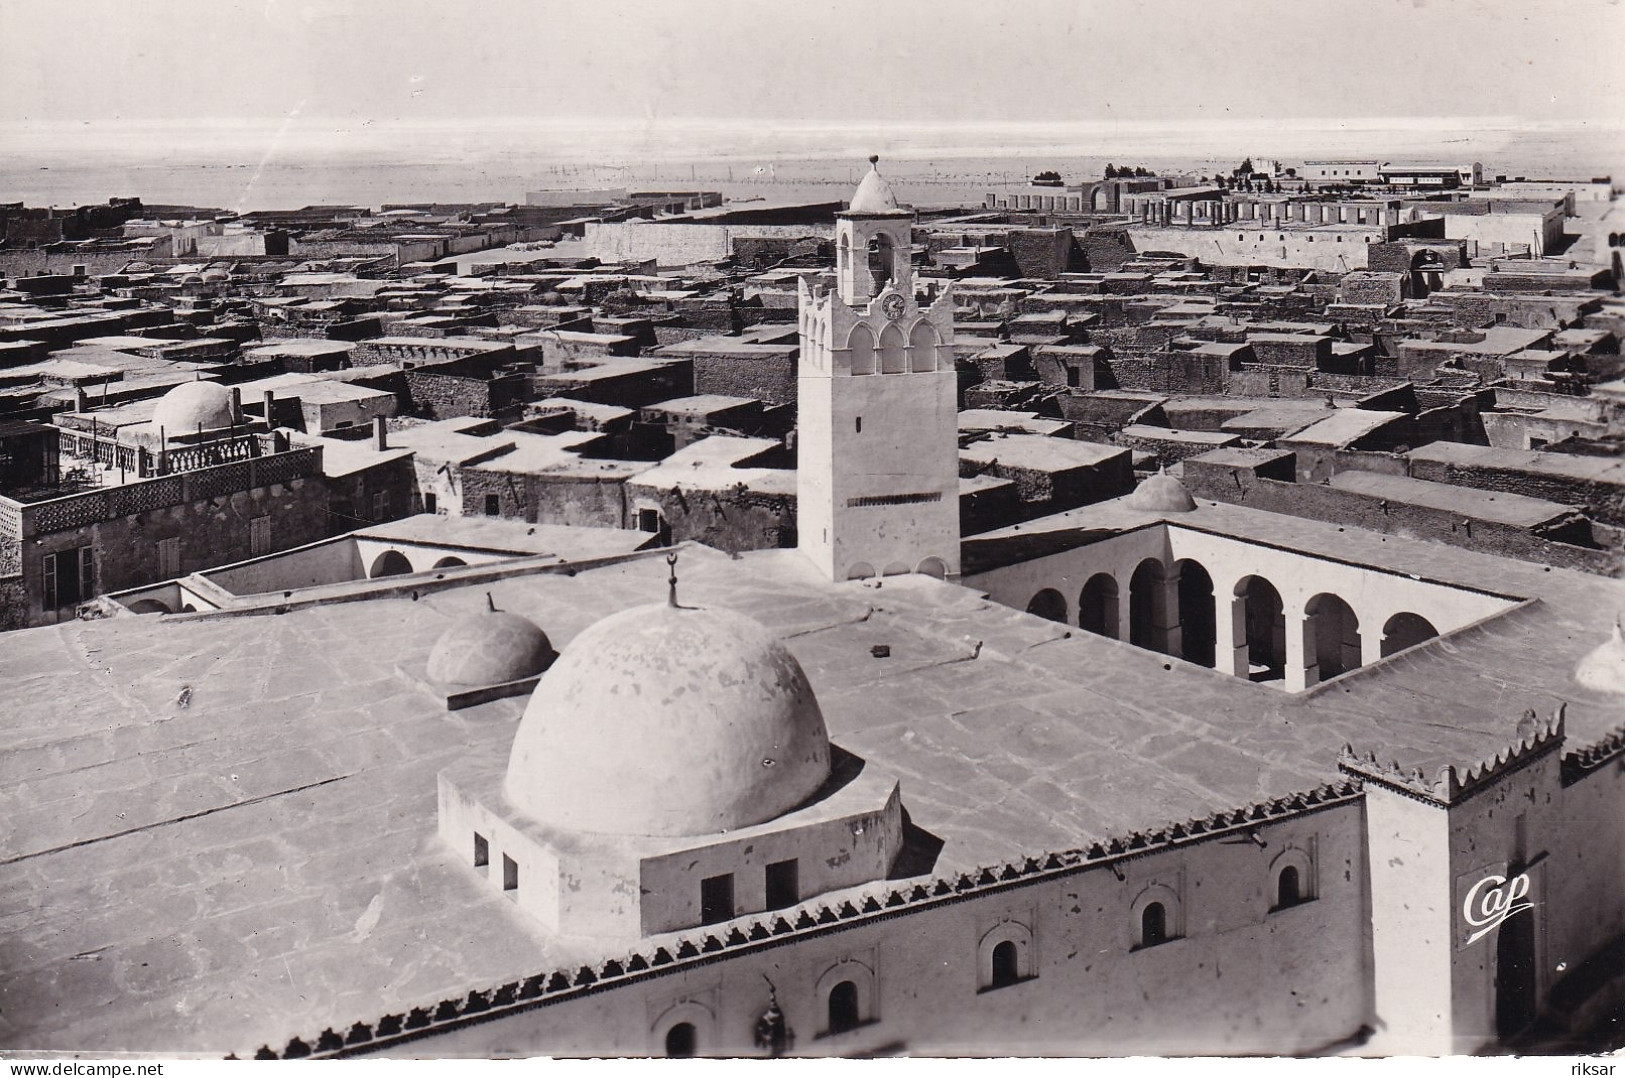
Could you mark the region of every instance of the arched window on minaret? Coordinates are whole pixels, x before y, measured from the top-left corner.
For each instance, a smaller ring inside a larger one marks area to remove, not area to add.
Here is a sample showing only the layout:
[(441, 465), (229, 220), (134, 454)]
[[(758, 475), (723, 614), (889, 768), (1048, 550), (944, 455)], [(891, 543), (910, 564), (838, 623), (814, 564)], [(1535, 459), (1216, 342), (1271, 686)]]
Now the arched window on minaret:
[(911, 334), (910, 346), (912, 354), (910, 368), (914, 372), (930, 372), (935, 370), (937, 340), (935, 331), (928, 322), (922, 320), (916, 324)]
[(887, 326), (882, 332), (880, 340), (881, 362), (881, 371), (885, 374), (903, 373), (907, 371), (904, 340), (901, 330), (893, 323)]
[(871, 293), (877, 296), (893, 278), (895, 266), (895, 252), (891, 236), (881, 232), (870, 241), (868, 256), (872, 283)]
[(849, 270), (851, 253), (848, 236), (842, 235), (839, 240), (838, 251), (838, 271), (844, 274)]
[(872, 333), (866, 326), (858, 325), (852, 331), (849, 339), (850, 359), (850, 367), (852, 375), (866, 375), (874, 373), (875, 369), (874, 339)]

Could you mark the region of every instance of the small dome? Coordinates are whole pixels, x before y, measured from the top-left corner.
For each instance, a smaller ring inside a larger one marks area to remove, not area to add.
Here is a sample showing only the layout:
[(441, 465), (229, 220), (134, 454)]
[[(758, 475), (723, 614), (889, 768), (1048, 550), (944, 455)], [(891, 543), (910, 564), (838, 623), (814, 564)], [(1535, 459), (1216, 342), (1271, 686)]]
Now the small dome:
[(848, 212), (855, 213), (895, 213), (901, 210), (891, 187), (878, 171), (878, 157), (871, 157), (871, 170), (858, 185), (850, 201)]
[(431, 682), (449, 686), (487, 686), (529, 678), (542, 673), (556, 656), (546, 634), (531, 621), (516, 614), (492, 610), (468, 615), (455, 620), (438, 638), (429, 656), (426, 673)]
[(1577, 666), (1574, 673), (1575, 680), (1588, 689), (1609, 694), (1625, 695), (1625, 640), (1622, 636), (1621, 624), (1616, 619), (1610, 639), (1586, 655)]
[(174, 387), (161, 398), (153, 412), (152, 424), (156, 427), (163, 427), (169, 436), (195, 431), (200, 427), (206, 431), (230, 425), (232, 412), (230, 391), (219, 383), (210, 381), (191, 381)]
[(759, 623), (736, 612), (655, 605), (630, 609), (596, 622), (574, 639), (534, 691), (515, 738), (503, 790), (510, 804), (546, 824), (584, 832), (663, 836), (706, 834), (746, 827), (776, 818), (806, 802), (829, 778), (830, 750), (826, 727), (813, 691), (796, 659)]
[(149, 263), (142, 261), (137, 261), (130, 264), (126, 267), (126, 272), (135, 273), (142, 273), (150, 271), (152, 268)]
[(221, 283), (229, 281), (230, 275), (223, 271), (213, 270), (203, 274), (203, 281), (206, 283)]
[(197, 274), (188, 274), (183, 279), (182, 284), (187, 285), (201, 284), (205, 281), (202, 276)]
[(1146, 479), (1126, 499), (1125, 504), (1137, 510), (1146, 512), (1169, 513), (1187, 512), (1196, 509), (1196, 503), (1187, 489), (1179, 480), (1163, 471)]

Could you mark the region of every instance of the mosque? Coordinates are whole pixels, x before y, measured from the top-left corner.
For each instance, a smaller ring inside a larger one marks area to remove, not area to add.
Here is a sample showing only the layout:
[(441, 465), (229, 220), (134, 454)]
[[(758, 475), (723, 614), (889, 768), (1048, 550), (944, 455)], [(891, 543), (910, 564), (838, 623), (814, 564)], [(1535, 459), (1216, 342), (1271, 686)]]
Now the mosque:
[(617, 553), (517, 571), (474, 565), (360, 582), (352, 595), (279, 593), (258, 609), (110, 618), (12, 634), (2, 644), (13, 691), (0, 758), (18, 781), (0, 795), (6, 854), (0, 1041), (5, 1048), (302, 1056), (1412, 1054), (1563, 1049), (1611, 1041), (1625, 990), (1625, 645), (1616, 622), (1625, 585), (1595, 576), (1195, 498), (1172, 476), (1153, 477), (1129, 496), (962, 541), (958, 531), (951, 295), (916, 293), (908, 261), (910, 215), (874, 169), (838, 220), (835, 279), (801, 291), (800, 548), (729, 555), (700, 546)]

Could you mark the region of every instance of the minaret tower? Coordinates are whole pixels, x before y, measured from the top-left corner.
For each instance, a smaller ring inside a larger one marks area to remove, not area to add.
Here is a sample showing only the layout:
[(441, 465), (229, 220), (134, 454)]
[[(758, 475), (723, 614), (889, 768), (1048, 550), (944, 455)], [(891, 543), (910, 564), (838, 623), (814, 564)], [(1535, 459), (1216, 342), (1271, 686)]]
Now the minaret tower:
[(923, 309), (915, 297), (910, 256), (913, 212), (899, 207), (889, 184), (873, 167), (855, 190), (848, 209), (837, 214), (835, 286), (799, 284), (800, 343), (797, 480), (799, 549), (832, 581), (914, 572), (956, 577), (960, 570), (957, 417), (957, 381), (952, 343), (953, 304), (948, 289), (932, 290)]

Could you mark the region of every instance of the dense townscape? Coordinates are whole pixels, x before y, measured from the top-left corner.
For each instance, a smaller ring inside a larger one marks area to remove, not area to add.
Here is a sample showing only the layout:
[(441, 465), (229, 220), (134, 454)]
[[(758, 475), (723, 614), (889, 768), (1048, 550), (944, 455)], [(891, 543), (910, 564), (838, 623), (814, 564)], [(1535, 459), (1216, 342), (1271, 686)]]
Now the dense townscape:
[(1625, 455), (1625, 213), (1609, 178), (1491, 176), (1474, 163), (1250, 158), (1217, 175), (1166, 175), (1133, 161), (1084, 179), (1047, 171), (968, 206), (914, 205), (878, 159), (840, 200), (735, 202), (706, 190), (537, 190), (517, 204), (330, 206), (237, 212), (119, 198), (71, 209), (0, 204), (0, 670), (9, 692), (0, 789), (0, 1048), (256, 1055), (1361, 1054), (1584, 1050), (1625, 1041), (1624, 767)]

